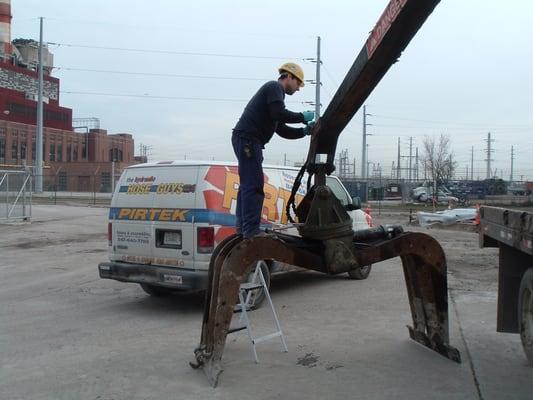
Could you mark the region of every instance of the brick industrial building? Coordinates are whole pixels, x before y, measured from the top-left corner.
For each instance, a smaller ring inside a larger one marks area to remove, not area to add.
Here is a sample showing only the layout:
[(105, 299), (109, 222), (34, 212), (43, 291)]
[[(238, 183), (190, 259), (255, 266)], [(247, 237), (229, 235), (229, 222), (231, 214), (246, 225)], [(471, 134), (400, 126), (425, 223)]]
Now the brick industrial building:
[[(101, 191), (111, 191), (111, 175), (114, 170), (116, 176), (124, 167), (139, 162), (134, 156), (134, 143), (132, 135), (124, 133), (109, 134), (98, 126), (81, 126), (84, 132), (77, 132), (73, 126), (72, 109), (60, 106), (60, 80), (50, 75), (53, 68), (53, 56), (45, 46), (43, 54), (43, 158), (44, 190)], [(10, 0), (0, 0), (0, 169), (9, 169), (35, 165), (36, 154), (36, 134), (38, 79), (37, 69), (38, 63), (38, 43), (32, 40), (10, 40)]]

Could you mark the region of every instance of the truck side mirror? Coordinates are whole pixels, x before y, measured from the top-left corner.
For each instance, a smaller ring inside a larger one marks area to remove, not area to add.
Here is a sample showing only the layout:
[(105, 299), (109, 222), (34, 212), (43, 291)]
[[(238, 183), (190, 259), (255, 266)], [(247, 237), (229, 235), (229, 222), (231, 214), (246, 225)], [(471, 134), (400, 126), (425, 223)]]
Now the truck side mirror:
[(355, 196), (356, 197), (352, 197), (352, 203), (350, 208), (353, 210), (361, 209), (361, 201), (359, 197)]

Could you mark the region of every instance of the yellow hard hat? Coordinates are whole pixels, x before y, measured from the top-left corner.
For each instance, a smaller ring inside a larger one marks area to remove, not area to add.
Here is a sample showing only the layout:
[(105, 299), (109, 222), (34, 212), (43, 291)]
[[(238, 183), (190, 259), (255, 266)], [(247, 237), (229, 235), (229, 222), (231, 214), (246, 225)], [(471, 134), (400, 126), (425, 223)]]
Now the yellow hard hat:
[(303, 70), (298, 64), (290, 62), (287, 62), (280, 66), (278, 70), (281, 75), (283, 72), (287, 72), (295, 76), (300, 82), (300, 87), (304, 87), (304, 72)]

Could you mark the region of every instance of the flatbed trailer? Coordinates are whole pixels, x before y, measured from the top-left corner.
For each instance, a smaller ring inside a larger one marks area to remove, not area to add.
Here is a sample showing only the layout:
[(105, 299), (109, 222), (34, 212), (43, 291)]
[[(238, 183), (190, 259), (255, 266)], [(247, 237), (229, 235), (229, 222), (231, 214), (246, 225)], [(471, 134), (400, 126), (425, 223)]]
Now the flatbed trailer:
[(529, 212), (495, 207), (482, 206), (480, 210), (480, 229), (479, 233), (480, 247), (499, 247), (497, 326), (497, 332), (516, 333), (520, 334), (524, 351), (530, 363), (533, 364), (533, 213)]

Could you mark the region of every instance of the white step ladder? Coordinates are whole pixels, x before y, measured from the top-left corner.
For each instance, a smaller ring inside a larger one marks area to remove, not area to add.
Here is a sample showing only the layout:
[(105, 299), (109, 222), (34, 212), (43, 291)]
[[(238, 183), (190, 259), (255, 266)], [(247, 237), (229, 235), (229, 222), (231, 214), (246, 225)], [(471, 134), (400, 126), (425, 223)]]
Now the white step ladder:
[[(271, 299), (266, 281), (262, 272), (262, 266), (269, 268), (264, 261), (258, 261), (251, 281), (247, 282), (241, 284), (239, 290), (239, 301), (238, 308), (240, 308), (241, 315), (236, 326), (230, 326), (228, 333), (231, 333), (246, 329), (251, 345), (252, 353), (255, 363), (259, 362), (256, 350), (256, 344), (278, 337), (280, 337), (282, 345), (282, 351), (288, 352), (286, 341), (279, 322), (278, 317)], [(271, 309), (277, 330), (275, 332), (262, 336), (255, 337), (252, 332), (251, 324), (249, 319), (248, 312), (252, 310), (253, 304), (251, 304), (252, 298), (252, 290), (263, 289), (267, 301)]]

